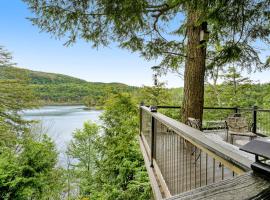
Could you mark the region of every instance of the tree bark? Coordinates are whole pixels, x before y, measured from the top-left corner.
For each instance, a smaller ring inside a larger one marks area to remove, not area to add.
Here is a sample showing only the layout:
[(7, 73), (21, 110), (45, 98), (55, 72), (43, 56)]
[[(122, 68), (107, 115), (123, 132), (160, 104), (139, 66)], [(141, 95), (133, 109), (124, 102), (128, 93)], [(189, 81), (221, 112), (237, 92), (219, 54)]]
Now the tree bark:
[(197, 24), (200, 14), (198, 11), (190, 9), (188, 10), (187, 27), (187, 35), (188, 39), (187, 48), (187, 56), (185, 65), (184, 82), (184, 96), (182, 108), (182, 122), (186, 123), (189, 116), (193, 118), (198, 119), (202, 122), (203, 111), (204, 101), (204, 88), (205, 68), (206, 44), (200, 44), (200, 31), (202, 30), (202, 26)]

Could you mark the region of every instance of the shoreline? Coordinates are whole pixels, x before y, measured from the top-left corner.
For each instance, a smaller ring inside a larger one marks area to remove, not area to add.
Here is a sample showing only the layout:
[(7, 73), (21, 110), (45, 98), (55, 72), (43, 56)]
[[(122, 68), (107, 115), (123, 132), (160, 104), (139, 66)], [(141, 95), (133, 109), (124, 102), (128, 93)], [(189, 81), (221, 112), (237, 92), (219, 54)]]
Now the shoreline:
[(50, 106), (84, 106), (86, 110), (103, 110), (104, 108), (104, 106), (95, 106), (89, 107), (82, 103), (39, 103), (41, 104), (37, 107)]

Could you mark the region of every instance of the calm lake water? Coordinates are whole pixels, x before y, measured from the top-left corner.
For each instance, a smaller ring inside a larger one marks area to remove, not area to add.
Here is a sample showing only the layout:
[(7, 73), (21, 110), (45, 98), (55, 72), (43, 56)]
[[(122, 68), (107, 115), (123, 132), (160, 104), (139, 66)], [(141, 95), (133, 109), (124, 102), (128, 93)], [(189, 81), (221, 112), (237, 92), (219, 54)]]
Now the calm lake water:
[(83, 106), (46, 106), (39, 109), (29, 110), (24, 111), (22, 115), (24, 119), (31, 120), (38, 120), (39, 122), (38, 124), (34, 125), (34, 129), (43, 133), (47, 133), (55, 142), (58, 150), (60, 154), (60, 163), (64, 162), (64, 153), (69, 142), (72, 138), (72, 133), (74, 130), (82, 128), (84, 123), (89, 120), (96, 123), (101, 124), (99, 117), (103, 111), (92, 110), (88, 110)]

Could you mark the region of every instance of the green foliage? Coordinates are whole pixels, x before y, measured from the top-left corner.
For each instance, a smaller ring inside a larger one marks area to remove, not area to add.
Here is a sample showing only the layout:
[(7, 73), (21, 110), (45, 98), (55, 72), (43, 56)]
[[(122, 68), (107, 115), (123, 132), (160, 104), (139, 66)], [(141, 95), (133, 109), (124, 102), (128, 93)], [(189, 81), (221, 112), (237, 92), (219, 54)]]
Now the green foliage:
[[(113, 1), (109, 0), (66, 0), (62, 1), (52, 0), (24, 0), (34, 14), (30, 20), (43, 31), (48, 32), (58, 38), (67, 38), (67, 45), (74, 43), (79, 39), (83, 39), (88, 42), (92, 42), (94, 47), (101, 45), (107, 46), (111, 43), (118, 43), (119, 47), (139, 52), (146, 60), (156, 59), (160, 61), (160, 65), (165, 73), (169, 70), (177, 71), (185, 65), (185, 93), (182, 110), (183, 114), (182, 120), (186, 122), (189, 114), (201, 120), (204, 100), (204, 89), (203, 80), (205, 76), (205, 66), (211, 68), (233, 64), (251, 71), (255, 68), (261, 70), (269, 67), (269, 59), (261, 59), (259, 50), (254, 44), (259, 41), (269, 46), (270, 27), (269, 12), (270, 0), (214, 0), (210, 1), (188, 0), (144, 0), (140, 1), (126, 0)], [(208, 38), (201, 45), (200, 36), (201, 31), (210, 33)], [(196, 72), (198, 81), (192, 81)], [(196, 104), (197, 108), (192, 104)]]
[[(217, 88), (219, 92), (219, 96), (221, 101), (221, 107), (245, 107), (243, 108), (251, 107), (254, 105), (256, 105), (262, 108), (268, 109), (270, 108), (270, 104), (268, 99), (267, 96), (269, 93), (270, 84), (242, 84), (238, 85), (237, 92), (235, 95), (234, 91), (234, 87), (231, 85), (219, 84)], [(211, 87), (207, 86), (205, 91), (206, 97), (205, 102), (205, 106), (219, 106), (216, 98), (213, 98), (214, 95), (213, 91)]]
[(10, 61), (11, 57), (10, 53), (5, 50), (0, 46), (0, 141), (1, 139), (0, 145), (3, 144), (9, 145), (16, 137), (20, 133), (24, 131), (28, 122), (22, 119), (18, 112), (22, 110), (34, 107), (34, 99), (31, 88), (28, 85), (27, 81), (27, 77), (25, 73), (16, 72), (9, 70)]
[[(58, 104), (65, 103), (69, 104), (76, 103), (84, 104), (89, 107), (103, 106), (105, 102), (109, 97), (111, 95), (120, 92), (132, 92), (137, 88), (119, 83), (107, 83), (89, 82), (69, 76), (58, 74), (49, 73), (33, 71), (19, 68), (11, 67), (2, 67), (0, 70), (0, 81), (3, 80), (11, 82), (13, 80), (17, 78), (15, 74), (23, 74), (27, 80), (21, 87), (29, 86), (26, 88), (31, 88), (33, 92), (33, 96), (35, 96), (37, 101), (47, 104)], [(13, 98), (13, 102), (14, 101), (21, 99), (18, 95), (18, 98)], [(11, 89), (10, 85), (7, 84), (7, 89)], [(21, 93), (26, 91), (23, 90), (18, 90)], [(28, 97), (28, 95), (21, 95), (24, 96)]]
[(141, 96), (137, 97), (143, 101), (146, 105), (164, 105), (164, 103), (169, 101), (170, 96), (169, 95), (169, 91), (165, 88), (163, 83), (159, 83), (158, 85), (153, 87), (147, 86), (143, 86), (139, 92), (139, 95)]
[(46, 135), (40, 136), (30, 133), (29, 126), (30, 122), (23, 120), (20, 115), (19, 112), (24, 109), (32, 108), (34, 99), (32, 95), (32, 91), (28, 84), (28, 80), (25, 73), (14, 72), (10, 66), (10, 54), (1, 48), (0, 49), (0, 133), (0, 199), (16, 199), (20, 200), (33, 199), (60, 199), (62, 186), (61, 175), (61, 168), (56, 168), (57, 160), (57, 153), (54, 144)]
[(82, 165), (81, 169), (82, 168), (84, 168), (84, 170), (88, 170), (90, 174), (90, 169), (94, 168), (95, 161), (96, 157), (95, 157), (97, 153), (95, 147), (96, 144), (99, 131), (99, 126), (94, 123), (89, 122), (85, 122), (84, 125), (83, 129), (79, 130), (76, 130), (73, 134), (73, 138), (70, 143), (68, 149), (68, 154), (79, 161), (77, 165), (75, 166), (79, 166)]
[[(74, 177), (71, 180), (70, 185), (74, 184), (75, 180), (79, 180), (78, 187), (80, 192), (79, 195), (81, 197), (90, 197), (92, 192), (94, 177), (96, 170), (96, 162), (99, 157), (99, 153), (97, 150), (97, 142), (99, 131), (100, 130), (99, 126), (94, 123), (90, 122), (85, 122), (83, 129), (77, 130), (73, 133), (73, 138), (68, 146), (67, 155), (75, 162), (71, 162), (71, 166), (68, 166), (68, 170), (72, 170), (66, 172), (69, 173)], [(73, 191), (67, 191), (70, 195)]]
[(1, 68), (3, 66), (12, 65), (11, 61), (12, 57), (10, 52), (9, 52), (2, 46), (0, 46), (0, 64)]
[(88, 42), (92, 42), (94, 47), (101, 45), (107, 45), (111, 42), (118, 42), (120, 47), (140, 52), (142, 56), (148, 59), (154, 59), (158, 58), (161, 60), (160, 65), (165, 69), (178, 69), (184, 65), (187, 56), (187, 39), (190, 37), (187, 34), (187, 17), (189, 12), (197, 13), (199, 16), (194, 25), (200, 26), (203, 22), (207, 22), (210, 33), (208, 43), (207, 64), (210, 66), (221, 66), (230, 63), (235, 63), (241, 67), (250, 68), (257, 67), (261, 69), (269, 66), (269, 62), (263, 63), (259, 56), (257, 47), (256, 49), (253, 41), (260, 41), (269, 45), (269, 37), (270, 33), (269, 24), (269, 9), (270, 5), (269, 0), (217, 0), (209, 1), (187, 0), (164, 0), (160, 1), (146, 0), (139, 1), (125, 0), (113, 1), (107, 0), (103, 1), (97, 0), (92, 1), (88, 0), (83, 0), (79, 1), (73, 0), (58, 1), (36, 0), (24, 0), (35, 16), (31, 20), (34, 25), (58, 38), (63, 38), (67, 39), (67, 45), (76, 42), (79, 37)]
[(150, 186), (143, 159), (139, 149), (137, 138), (138, 130), (138, 110), (135, 103), (132, 100), (130, 95), (124, 94), (119, 94), (109, 100), (106, 105), (104, 114), (101, 116), (104, 124), (104, 132), (99, 141), (100, 160), (98, 162), (98, 166), (95, 178), (96, 180), (92, 198), (94, 199), (123, 200), (134, 199), (139, 200), (150, 199)]
[[(183, 88), (166, 88), (164, 83), (158, 83), (157, 86), (149, 87), (151, 86), (144, 86), (140, 88), (134, 93), (132, 97), (136, 102), (138, 105), (142, 103), (147, 106), (180, 106), (182, 102), (183, 96)], [(159, 112), (160, 112), (168, 116), (178, 120), (180, 119), (180, 113), (179, 109), (165, 109), (159, 108)]]
[(250, 107), (254, 105), (262, 106), (266, 106), (267, 102), (263, 102), (263, 98), (257, 98), (262, 97), (266, 95), (266, 89), (269, 84), (255, 84), (247, 77), (243, 77), (240, 72), (234, 67), (229, 67), (227, 71), (226, 70), (224, 74), (220, 74), (219, 77), (223, 81), (222, 84), (212, 84), (214, 85), (209, 84), (206, 86), (205, 97), (205, 105), (208, 106), (231, 107)]
[[(150, 198), (150, 186), (143, 159), (139, 149), (137, 138), (138, 130), (138, 110), (130, 95), (126, 94), (119, 94), (110, 98), (106, 104), (105, 110), (102, 116), (103, 126), (102, 131), (96, 124), (89, 122), (85, 123), (83, 129), (75, 131), (71, 142), (68, 148), (67, 154), (72, 161), (68, 167), (69, 186), (67, 191), (69, 198), (78, 198), (108, 200), (126, 200), (130, 199), (143, 200)], [(79, 194), (72, 193), (72, 190), (79, 191)], [(78, 189), (71, 187), (77, 185)]]
[(0, 189), (1, 193), (0, 195), (1, 199), (22, 199), (22, 200), (31, 198), (38, 199), (47, 199), (49, 198), (60, 199), (60, 193), (62, 184), (60, 179), (61, 173), (60, 169), (55, 168), (57, 161), (57, 154), (53, 142), (45, 136), (38, 140), (29, 135), (17, 140), (17, 149), (21, 149), (17, 152), (13, 149), (12, 149), (1, 146), (0, 151)]

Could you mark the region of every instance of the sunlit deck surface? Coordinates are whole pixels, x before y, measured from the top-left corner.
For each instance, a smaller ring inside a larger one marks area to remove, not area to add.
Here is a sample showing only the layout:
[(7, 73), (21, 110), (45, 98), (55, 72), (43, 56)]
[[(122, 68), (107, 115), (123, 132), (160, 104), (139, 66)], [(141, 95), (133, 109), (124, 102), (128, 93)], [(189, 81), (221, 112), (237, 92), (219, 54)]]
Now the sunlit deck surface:
[[(208, 186), (204, 186), (175, 196), (168, 199), (171, 200), (190, 200), (213, 199), (217, 200), (232, 199), (250, 199), (257, 200), (266, 199), (264, 200), (270, 199), (270, 184), (269, 177), (257, 176), (259, 175), (252, 172), (248, 172), (244, 174), (230, 179), (219, 182), (214, 183)], [(217, 142), (222, 141), (222, 143), (230, 148), (234, 149), (238, 152), (240, 147), (246, 144), (250, 141), (250, 137), (238, 136), (234, 136), (234, 140), (233, 145), (227, 142), (227, 134), (225, 130), (205, 130), (204, 133), (206, 137)], [(247, 156), (249, 160), (255, 161), (255, 156), (251, 154), (243, 152), (243, 156)]]
[[(225, 130), (205, 130), (203, 131), (205, 135), (205, 136), (214, 140), (218, 140), (223, 141), (227, 143), (229, 143), (228, 141), (232, 141), (229, 139), (227, 142), (227, 135)], [(241, 136), (234, 136), (233, 145), (237, 147), (240, 147), (244, 145), (250, 141), (250, 139), (249, 137)]]
[(263, 178), (257, 175), (252, 172), (248, 172), (248, 173), (229, 179), (196, 189), (176, 195), (166, 200), (245, 200), (266, 200), (270, 199), (270, 184), (267, 178)]
[(239, 136), (235, 136), (233, 145), (226, 141), (227, 137), (226, 130), (206, 130), (202, 132), (159, 113), (153, 113), (146, 107), (141, 107), (141, 114), (140, 145), (141, 149), (149, 176), (155, 199), (179, 200), (182, 199), (218, 199), (222, 200), (237, 199), (261, 199), (266, 196), (264, 199), (270, 199), (270, 182), (265, 179), (253, 174), (250, 166), (255, 160), (254, 155), (239, 150), (239, 148), (250, 141), (249, 137)]

